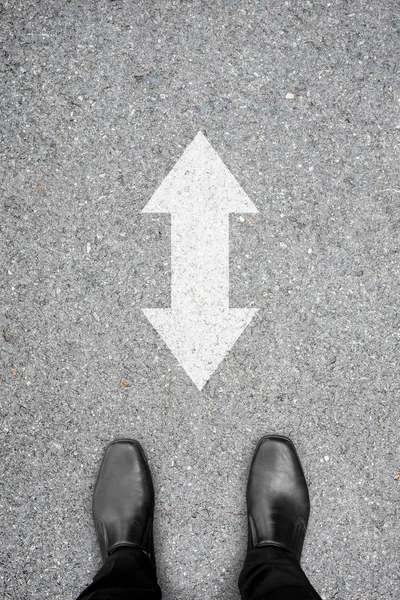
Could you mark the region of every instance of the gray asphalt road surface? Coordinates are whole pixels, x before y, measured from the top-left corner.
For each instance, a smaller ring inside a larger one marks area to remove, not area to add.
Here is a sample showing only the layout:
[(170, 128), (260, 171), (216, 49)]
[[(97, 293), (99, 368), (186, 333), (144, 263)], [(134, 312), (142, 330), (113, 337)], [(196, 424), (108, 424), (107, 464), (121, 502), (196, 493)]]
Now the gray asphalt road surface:
[[(298, 448), (310, 487), (312, 513), (303, 558), (303, 567), (324, 600), (395, 600), (400, 597), (399, 524), (400, 465), (398, 348), (399, 302), (399, 109), (400, 9), (393, 0), (256, 2), (252, 0), (138, 1), (1, 0), (1, 267), (0, 356), (1, 360), (0, 597), (5, 600), (74, 600), (101, 564), (91, 519), (91, 493), (104, 446), (116, 437), (134, 437), (144, 445), (154, 476), (157, 506), (155, 529), (159, 578), (165, 600), (238, 600), (237, 580), (246, 549), (245, 488), (249, 463), (258, 438), (273, 431), (290, 436)], [(170, 215), (141, 214), (141, 210), (199, 130), (203, 132), (260, 212), (230, 217), (230, 307), (259, 307), (257, 315), (202, 390), (197, 389), (140, 310), (171, 306)]]

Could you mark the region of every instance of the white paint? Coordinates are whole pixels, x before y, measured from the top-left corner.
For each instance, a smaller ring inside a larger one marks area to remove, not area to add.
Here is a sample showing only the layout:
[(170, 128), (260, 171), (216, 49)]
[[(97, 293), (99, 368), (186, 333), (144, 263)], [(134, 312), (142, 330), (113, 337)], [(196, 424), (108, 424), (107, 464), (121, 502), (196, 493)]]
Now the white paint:
[(197, 387), (201, 389), (250, 322), (258, 309), (229, 309), (229, 213), (254, 213), (258, 211), (203, 134), (199, 132), (141, 212), (152, 213), (171, 213), (171, 309), (142, 309), (145, 314)]

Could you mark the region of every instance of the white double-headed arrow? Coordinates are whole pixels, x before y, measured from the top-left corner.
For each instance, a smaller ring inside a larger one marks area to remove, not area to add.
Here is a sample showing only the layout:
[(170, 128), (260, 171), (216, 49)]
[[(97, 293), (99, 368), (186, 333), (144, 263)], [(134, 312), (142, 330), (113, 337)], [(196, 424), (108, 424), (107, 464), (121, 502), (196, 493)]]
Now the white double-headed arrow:
[(171, 309), (142, 309), (145, 314), (197, 387), (201, 389), (250, 322), (258, 309), (240, 308), (229, 308), (229, 213), (254, 213), (258, 211), (203, 134), (199, 132), (141, 212), (152, 213), (171, 213)]

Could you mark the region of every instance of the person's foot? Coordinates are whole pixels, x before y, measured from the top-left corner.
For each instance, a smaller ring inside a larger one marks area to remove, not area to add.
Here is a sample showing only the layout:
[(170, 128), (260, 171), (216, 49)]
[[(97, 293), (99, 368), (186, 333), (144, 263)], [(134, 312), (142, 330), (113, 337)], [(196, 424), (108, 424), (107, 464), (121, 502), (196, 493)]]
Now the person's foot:
[(277, 435), (269, 435), (262, 438), (258, 444), (251, 464), (247, 489), (248, 524), (249, 530), (249, 551), (255, 547), (270, 546), (277, 546), (292, 552), (296, 557), (300, 561), (310, 510), (310, 504), (307, 484), (300, 461), (294, 446), (289, 438)]
[(154, 502), (154, 490), (150, 470), (145, 455), (138, 441), (127, 439), (113, 441), (106, 449), (94, 489), (92, 511), (103, 560), (116, 548), (125, 547), (139, 548), (148, 554), (154, 565), (153, 524)]

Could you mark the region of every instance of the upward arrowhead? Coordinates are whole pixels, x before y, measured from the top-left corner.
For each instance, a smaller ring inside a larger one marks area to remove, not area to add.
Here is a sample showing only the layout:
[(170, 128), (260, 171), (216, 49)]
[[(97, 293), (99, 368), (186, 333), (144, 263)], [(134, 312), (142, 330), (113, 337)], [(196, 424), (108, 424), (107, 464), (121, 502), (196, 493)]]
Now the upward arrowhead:
[(237, 308), (206, 311), (192, 308), (186, 311), (179, 311), (172, 309), (142, 309), (146, 316), (175, 356), (200, 391), (220, 363), (250, 322), (258, 309), (245, 309)]
[(192, 214), (199, 211), (206, 212), (219, 210), (228, 213), (257, 213), (257, 209), (203, 134), (199, 132), (192, 141), (153, 195), (142, 211), (148, 213), (172, 213), (183, 210)]

